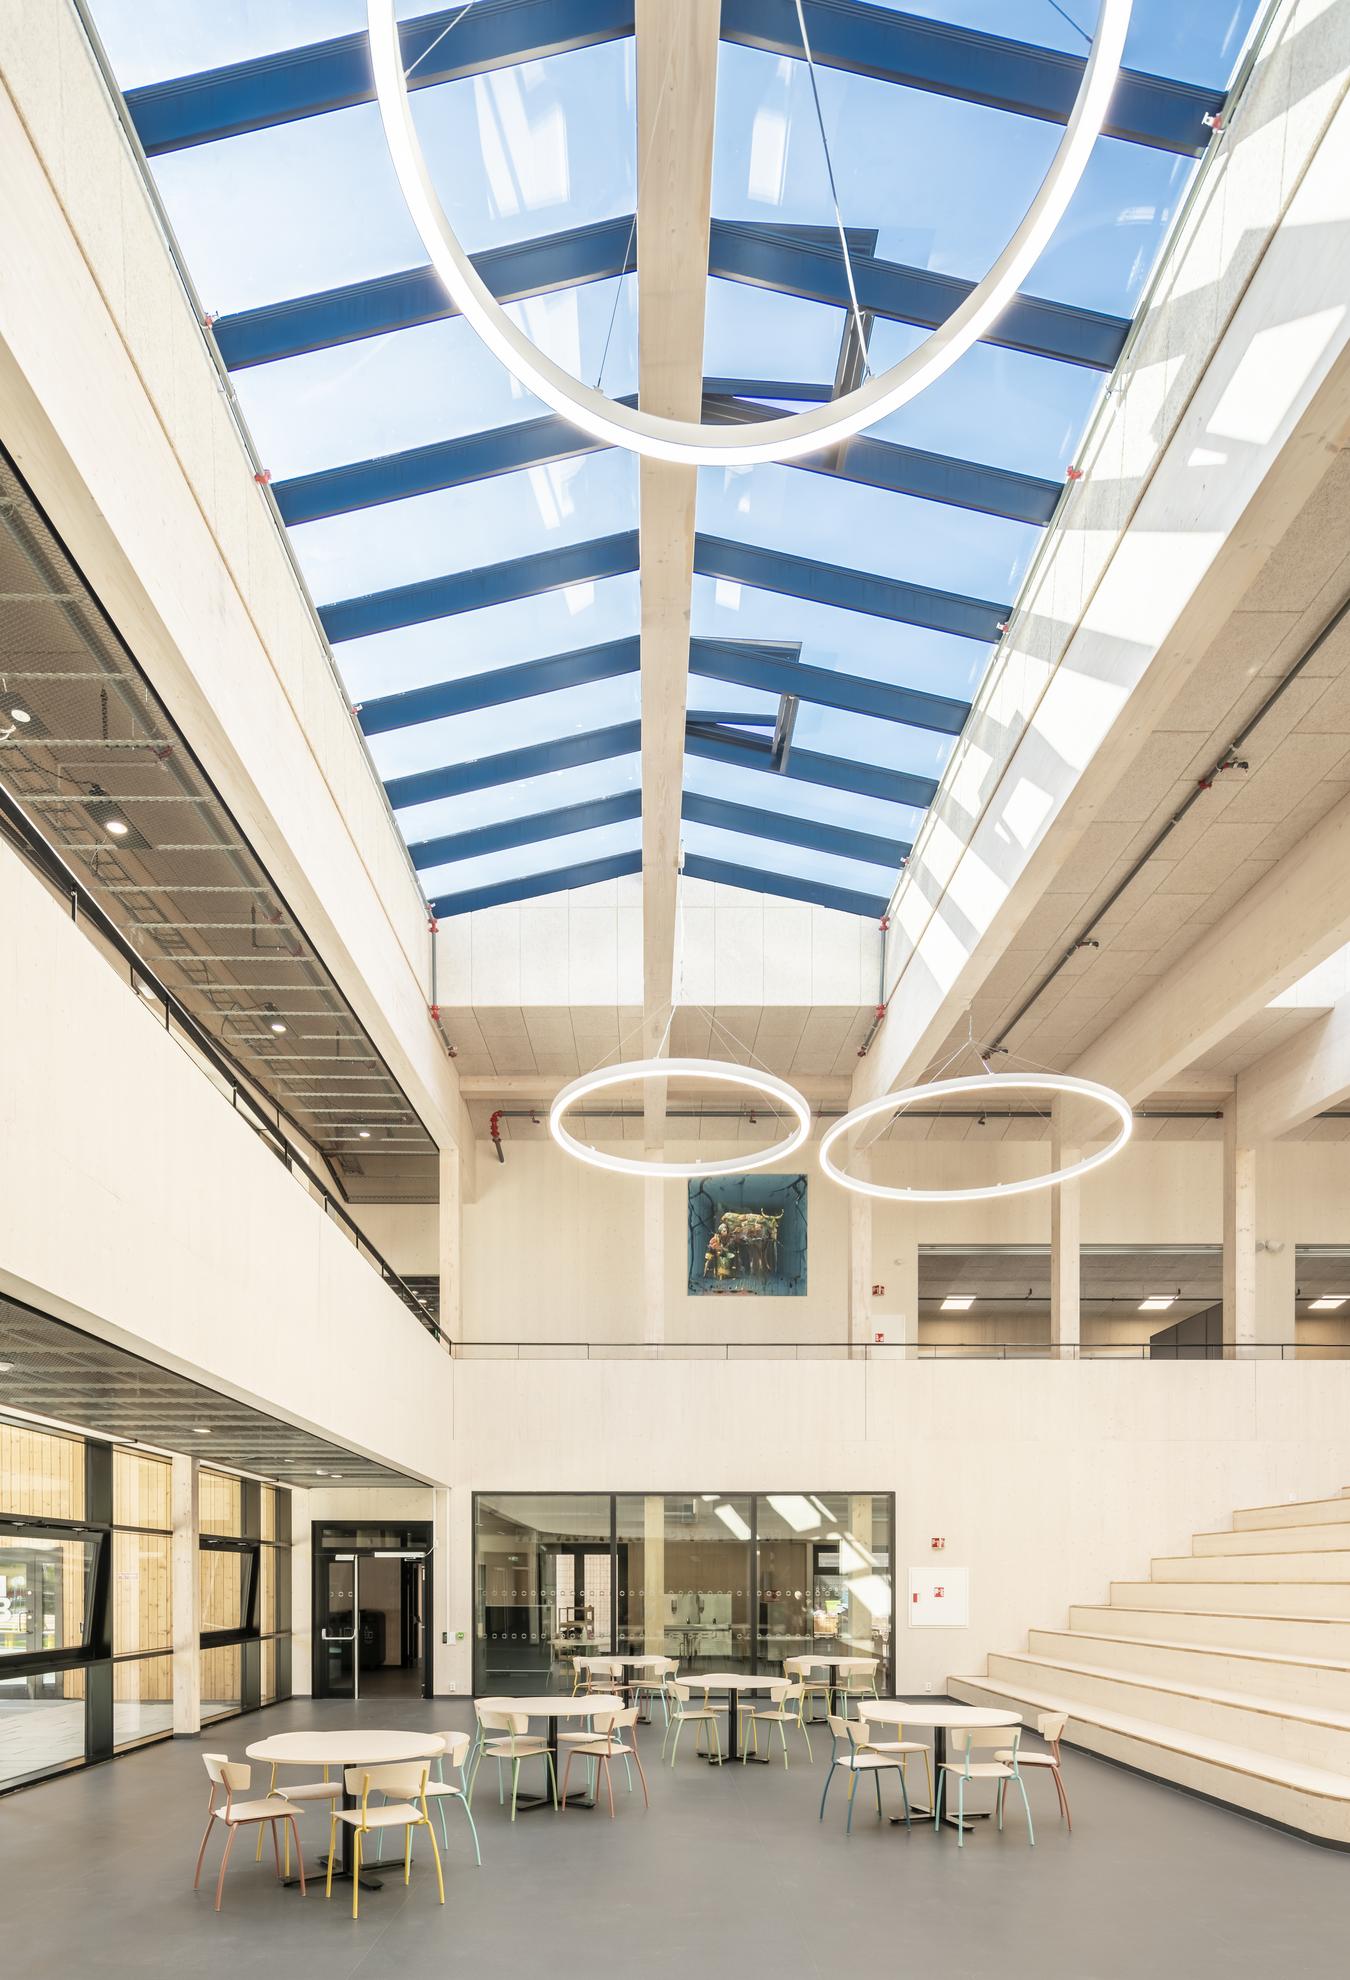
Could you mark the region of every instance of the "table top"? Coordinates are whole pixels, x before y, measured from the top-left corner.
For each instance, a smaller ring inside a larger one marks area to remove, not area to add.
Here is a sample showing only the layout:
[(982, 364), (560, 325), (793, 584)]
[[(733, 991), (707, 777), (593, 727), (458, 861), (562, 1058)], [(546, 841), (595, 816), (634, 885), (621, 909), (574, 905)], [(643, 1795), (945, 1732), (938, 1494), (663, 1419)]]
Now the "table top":
[(571, 1658), (581, 1668), (588, 1668), (595, 1664), (619, 1664), (625, 1667), (642, 1667), (662, 1664), (675, 1661), (660, 1653), (638, 1653), (634, 1654), (614, 1653)]
[(676, 1682), (696, 1690), (733, 1691), (743, 1689), (761, 1689), (775, 1685), (784, 1685), (790, 1682), (782, 1673), (753, 1675), (732, 1672), (708, 1673), (678, 1674)]
[(444, 1751), (445, 1740), (438, 1735), (354, 1727), (343, 1730), (305, 1731), (277, 1734), (256, 1741), (245, 1748), (248, 1758), (266, 1762), (320, 1766), (374, 1766), (435, 1757)]
[(500, 1696), (478, 1698), (476, 1704), (491, 1711), (520, 1713), (532, 1717), (560, 1718), (565, 1717), (586, 1717), (625, 1710), (625, 1701), (616, 1695), (583, 1693), (571, 1697), (561, 1694), (512, 1697)]
[(903, 1700), (890, 1698), (862, 1701), (862, 1716), (868, 1724), (894, 1724), (932, 1728), (1013, 1726), (1022, 1723), (1020, 1713), (994, 1708), (980, 1708), (945, 1700)]
[(793, 1662), (808, 1662), (814, 1665), (824, 1665), (839, 1669), (862, 1668), (871, 1668), (880, 1664), (880, 1659), (876, 1657), (824, 1654), (812, 1651), (800, 1653), (793, 1658)]

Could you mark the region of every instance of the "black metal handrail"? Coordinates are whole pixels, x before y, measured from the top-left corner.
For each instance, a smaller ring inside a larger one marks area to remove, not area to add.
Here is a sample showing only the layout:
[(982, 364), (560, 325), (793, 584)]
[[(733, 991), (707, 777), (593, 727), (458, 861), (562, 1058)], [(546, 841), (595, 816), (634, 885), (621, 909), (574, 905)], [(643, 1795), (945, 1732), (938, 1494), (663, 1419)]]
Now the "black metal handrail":
[(221, 1046), (136, 952), (115, 922), (40, 831), (10, 792), (0, 786), (0, 829), (13, 846), (51, 887), (69, 902), (73, 921), (83, 919), (128, 967), (130, 987), (163, 1006), (166, 1030), (172, 1037), (174, 1024), (230, 1090), (233, 1108), (291, 1173), (297, 1175), (330, 1215), (340, 1223), (356, 1248), (380, 1273), (384, 1281), (436, 1340), (445, 1341), (437, 1320), (424, 1299), (406, 1283), (370, 1241), (343, 1204), (287, 1137), (282, 1127), (283, 1110), (277, 1105), (271, 1113)]

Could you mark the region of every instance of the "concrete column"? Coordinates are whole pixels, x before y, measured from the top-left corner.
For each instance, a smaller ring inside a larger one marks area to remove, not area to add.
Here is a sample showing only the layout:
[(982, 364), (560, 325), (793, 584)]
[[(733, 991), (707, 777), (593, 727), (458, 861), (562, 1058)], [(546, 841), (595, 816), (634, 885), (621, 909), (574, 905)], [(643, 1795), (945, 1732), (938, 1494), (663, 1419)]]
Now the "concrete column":
[(432, 1602), (425, 1626), (432, 1634), (432, 1687), (435, 1695), (442, 1696), (463, 1688), (456, 1681), (459, 1676), (451, 1617), (452, 1612), (455, 1557), (452, 1529), (452, 1493), (447, 1487), (433, 1490), (433, 1547)]
[(1296, 1342), (1296, 1299), (1297, 1253), (1294, 1241), (1269, 1238), (1258, 1241), (1255, 1262), (1257, 1336), (1261, 1342), (1272, 1344), (1268, 1351), (1272, 1358), (1279, 1358), (1281, 1347), (1290, 1347)]
[(1230, 1106), (1224, 1116), (1223, 1169), (1223, 1294), (1222, 1327), (1225, 1358), (1239, 1358), (1246, 1354), (1257, 1337), (1256, 1199), (1256, 1149), (1239, 1143), (1236, 1110)]
[(176, 1454), (172, 1461), (172, 1642), (173, 1733), (194, 1735), (201, 1730), (199, 1552), (199, 1473), (196, 1459)]
[(906, 1358), (917, 1357), (919, 1337), (919, 1286), (917, 1212), (909, 1210), (904, 1212), (904, 1222), (897, 1235), (896, 1252), (889, 1269), (891, 1275), (887, 1282), (887, 1312), (884, 1325), (888, 1346), (894, 1343), (904, 1348)]
[[(656, 1178), (643, 1181), (643, 1342), (658, 1347), (665, 1341), (666, 1299), (666, 1182)], [(649, 1161), (664, 1159), (664, 1148), (644, 1148), (643, 1159)]]
[(312, 1534), (309, 1490), (291, 1489), (292, 1661), (292, 1693), (297, 1696), (310, 1696), (312, 1691), (313, 1647)]
[[(1081, 1250), (1081, 1211), (1080, 1184), (1075, 1181), (1050, 1190), (1050, 1329), (1052, 1358), (1075, 1359), (1080, 1346)], [(1051, 1163), (1056, 1170), (1082, 1159), (1082, 1147), (1076, 1122), (1067, 1118), (1063, 1101), (1055, 1101), (1052, 1110)]]
[[(441, 1592), (436, 1601), (438, 1642), (435, 1647), (434, 1677), (437, 1692), (471, 1694), (474, 1686), (474, 1652), (477, 1632), (476, 1597), (473, 1575), (473, 1535), (472, 1490), (467, 1486), (456, 1486), (452, 1490), (435, 1494), (436, 1581)], [(443, 1632), (449, 1635), (449, 1645), (441, 1646), (438, 1636)], [(463, 1631), (463, 1641), (455, 1640)]]
[(663, 1495), (647, 1495), (644, 1499), (643, 1567), (644, 1583), (644, 1652), (653, 1655), (668, 1655), (664, 1625), (666, 1601), (665, 1578), (665, 1511)]
[(449, 1341), (462, 1339), (463, 1305), (463, 1165), (459, 1148), (451, 1144), (440, 1151), (439, 1165), (438, 1258), (440, 1298), (440, 1328)]
[[(870, 1198), (850, 1192), (849, 1199), (849, 1264), (848, 1343), (850, 1358), (861, 1358), (874, 1333), (872, 1292), (873, 1276), (873, 1206)], [(866, 1180), (870, 1173), (870, 1163), (864, 1154), (855, 1157), (854, 1172)]]

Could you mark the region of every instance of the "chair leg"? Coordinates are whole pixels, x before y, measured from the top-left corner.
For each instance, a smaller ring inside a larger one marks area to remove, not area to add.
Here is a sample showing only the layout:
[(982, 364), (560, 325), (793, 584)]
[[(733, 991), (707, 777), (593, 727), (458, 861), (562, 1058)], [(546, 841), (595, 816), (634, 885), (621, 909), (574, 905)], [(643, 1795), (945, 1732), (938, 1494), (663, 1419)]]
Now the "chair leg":
[(197, 1858), (193, 1886), (194, 1890), (199, 1888), (202, 1868), (207, 1845), (214, 1825), (215, 1818), (213, 1814), (208, 1819), (207, 1825), (203, 1835)]
[(1067, 1795), (1057, 1764), (1051, 1771), (1056, 1788), (1061, 1810), (1070, 1832), (1072, 1832), (1072, 1822)]
[(227, 1838), (218, 1876), (215, 1903), (215, 1909), (218, 1913), (221, 1908), (225, 1875), (236, 1832), (236, 1825), (227, 1822)]
[(470, 1829), (474, 1847), (477, 1866), (481, 1868), (481, 1854), (476, 1826), (468, 1800), (464, 1797), (462, 1804)]
[(294, 1814), (284, 1817), (287, 1849), (287, 1876), (289, 1876), (289, 1850), (292, 1833), (295, 1841), (297, 1866), (302, 1897), (307, 1896), (307, 1891), (303, 1860), (303, 1855)]
[(930, 1749), (925, 1745), (923, 1754), (927, 1785), (928, 1803), (931, 1808), (934, 1803), (934, 1779)]
[(911, 1811), (907, 1790), (906, 1766), (902, 1763), (898, 1771), (902, 1793), (904, 1816), (907, 1831), (912, 1830)]
[(512, 1761), (512, 1783), (510, 1819), (513, 1824), (516, 1819), (518, 1791), (518, 1784), (521, 1761), (517, 1758)]
[(633, 1758), (636, 1765), (644, 1797), (644, 1805), (648, 1810), (650, 1805), (647, 1782), (639, 1754), (635, 1744), (633, 1754)]
[(945, 1775), (939, 1774), (937, 1778), (936, 1793), (930, 1798), (933, 1811), (933, 1818), (935, 1831), (939, 1828), (941, 1819), (941, 1807), (945, 1785)]
[(546, 1750), (547, 1772), (551, 1787), (553, 1805), (556, 1811), (559, 1804), (558, 1786), (554, 1759), (551, 1751)]
[(413, 1833), (413, 1825), (409, 1824), (405, 1832), (404, 1869), (404, 1882), (406, 1887), (410, 1882)]
[(437, 1846), (434, 1830), (427, 1824), (433, 1853), (433, 1857), (438, 1887), (439, 1901), (443, 1907), (445, 1901), (445, 1893), (442, 1868), (439, 1850)]
[(879, 1820), (883, 1817), (883, 1810), (880, 1786), (880, 1769), (873, 1770), (874, 1786)]
[[(284, 1845), (284, 1876), (288, 1881), (290, 1877), (291, 1842), (292, 1832), (295, 1826), (295, 1819), (292, 1815), (281, 1819), (283, 1825), (282, 1830)], [(297, 1856), (301, 1855), (297, 1832)]]
[(835, 1769), (832, 1761), (828, 1770), (822, 1794), (818, 1819), (823, 1822), (826, 1798), (833, 1779)]
[(603, 1767), (611, 1821), (615, 1816), (611, 1764), (609, 1758), (605, 1757), (600, 1763)]
[(363, 1832), (359, 1827), (354, 1834), (354, 1850), (352, 1883), (352, 1916), (355, 1921), (359, 1914), (359, 1892), (362, 1864), (362, 1848)]
[(325, 1896), (331, 1900), (332, 1889), (333, 1867), (336, 1852), (337, 1818), (333, 1812), (330, 1816), (330, 1831), (327, 1861), (326, 1883)]
[(571, 1766), (576, 1756), (575, 1749), (570, 1749), (562, 1780), (561, 1793), (561, 1809), (566, 1810)]
[[(276, 1871), (278, 1882), (282, 1877), (282, 1873), (280, 1849), (277, 1831), (277, 1818), (272, 1818), (267, 1825), (270, 1830)], [(259, 1824), (259, 1842), (261, 1845), (262, 1835), (262, 1825)]]
[(1028, 1831), (1029, 1845), (1034, 1846), (1035, 1840), (1030, 1807), (1024, 1782), (1018, 1774), (1017, 1780), (1024, 1806)]
[(851, 1834), (851, 1827), (857, 1781), (857, 1771), (851, 1771), (848, 1798), (846, 1833)]
[(965, 1830), (964, 1819), (964, 1797), (965, 1777), (963, 1773), (958, 1779), (958, 1809), (957, 1813), (958, 1835), (958, 1847), (963, 1847)]
[(675, 1766), (678, 1748), (679, 1739), (683, 1729), (684, 1721), (682, 1715), (677, 1715), (673, 1722), (673, 1738), (671, 1742), (669, 1763), (673, 1770)]
[(1003, 1822), (1006, 1781), (1001, 1779), (998, 1784), (996, 1792), (996, 1813), (998, 1830), (1002, 1832), (1004, 1824)]
[(438, 1809), (443, 1843), (448, 1850), (448, 1835), (445, 1810), (445, 1797), (437, 1797)]

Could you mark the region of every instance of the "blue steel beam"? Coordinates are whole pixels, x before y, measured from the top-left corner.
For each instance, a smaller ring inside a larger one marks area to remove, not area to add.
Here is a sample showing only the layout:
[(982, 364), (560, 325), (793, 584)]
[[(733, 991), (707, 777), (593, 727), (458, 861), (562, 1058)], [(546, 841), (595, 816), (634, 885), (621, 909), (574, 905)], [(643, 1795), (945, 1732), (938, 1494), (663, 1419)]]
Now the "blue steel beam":
[(379, 697), (356, 706), (363, 733), (374, 735), (599, 681), (639, 672), (640, 660), (639, 639), (633, 636), (466, 677)]
[[(808, 241), (767, 223), (712, 221), (709, 268), (712, 275), (846, 309), (851, 306), (847, 269), (838, 243)], [(1114, 367), (1129, 329), (1129, 319), (1019, 293), (1003, 312), (985, 342), (1102, 371)], [(930, 270), (894, 264), (850, 250), (859, 310), (880, 317), (930, 329), (940, 326), (970, 293), (974, 284)]]
[(691, 726), (686, 729), (685, 747), (688, 754), (734, 766), (786, 777), (924, 810), (931, 802), (938, 786), (934, 779), (850, 759), (792, 748), (782, 769), (775, 768), (771, 743), (737, 730)]
[[(126, 104), (145, 152), (151, 156), (370, 101), (373, 93), (367, 35), (359, 32), (127, 91)], [(406, 22), (400, 30), (404, 64), (412, 88), (431, 86), (508, 65), (541, 59), (629, 35), (635, 29), (633, 0), (477, 0), (473, 6), (457, 5)]]
[[(224, 363), (234, 370), (445, 318), (456, 314), (432, 269), (420, 267), (218, 318), (213, 330)], [(847, 272), (840, 246), (824, 229), (717, 221), (711, 224), (709, 274), (845, 309), (850, 307)], [(475, 267), (499, 301), (508, 301), (631, 272), (635, 264), (633, 217), (626, 216), (474, 256)], [(1017, 296), (1003, 313), (987, 341), (1102, 371), (1114, 366), (1129, 326), (1127, 319), (1028, 296)], [(943, 323), (974, 286), (956, 278), (876, 259), (863, 243), (876, 237), (850, 231), (850, 251), (861, 308), (875, 315), (931, 329)]]
[(764, 691), (912, 727), (953, 735), (961, 733), (971, 706), (966, 701), (806, 665), (799, 660), (800, 647), (789, 644), (775, 646), (752, 641), (720, 640), (697, 637), (690, 641), (690, 674)]
[(999, 625), (1009, 619), (1010, 605), (949, 593), (905, 581), (837, 566), (698, 532), (695, 542), (694, 570), (698, 575), (726, 580), (888, 620), (912, 624), (987, 643), (997, 641)]
[[(457, 315), (433, 269), (423, 266), (217, 318), (213, 331), (224, 363), (231, 369), (240, 369)], [(636, 265), (632, 215), (620, 217), (482, 252), (472, 257), (475, 268), (498, 301), (510, 302), (632, 272)]]
[(532, 814), (504, 819), (484, 826), (411, 843), (408, 850), (418, 871), (639, 818), (641, 811), (641, 791), (636, 789)]
[(396, 809), (484, 789), (639, 752), (641, 723), (635, 721), (593, 731), (566, 735), (550, 741), (456, 764), (400, 776), (385, 782), (390, 805)]
[(641, 872), (641, 851), (636, 849), (568, 867), (521, 877), (437, 897), (430, 904), (432, 913), (439, 921), (480, 909), (587, 886)]
[[(743, 866), (738, 863), (687, 852), (682, 871), (687, 876), (810, 903), (878, 921), (886, 914), (889, 904), (886, 898), (836, 887), (826, 883)], [(438, 904), (433, 904), (436, 912), (442, 912)]]
[(638, 567), (638, 531), (632, 530), (491, 565), (432, 578), (319, 607), (318, 616), (330, 641), (335, 643), (534, 596), (542, 592), (637, 571)]
[[(283, 520), (295, 525), (600, 451), (599, 444), (553, 414), (357, 463), (326, 469), (271, 484)], [(865, 486), (1038, 525), (1049, 521), (1062, 489), (1062, 484), (860, 436), (791, 465)], [(775, 416), (770, 409), (744, 398), (719, 395), (704, 399), (704, 417), (715, 422), (746, 422)], [(804, 396), (830, 397), (823, 388), (808, 387)]]
[[(807, 28), (815, 63), (1062, 124), (1071, 110), (1084, 66), (1084, 58), (853, 0), (804, 0)], [(1122, 69), (1104, 128), (1109, 135), (1182, 155), (1198, 155), (1210, 136), (1203, 117), (1223, 108), (1224, 90)], [(802, 58), (802, 41), (795, 0), (722, 0), (722, 38), (783, 56)]]
[(797, 846), (849, 860), (896, 869), (911, 850), (910, 842), (890, 839), (827, 824), (811, 818), (744, 805), (685, 790), (680, 813), (686, 821), (765, 840)]

